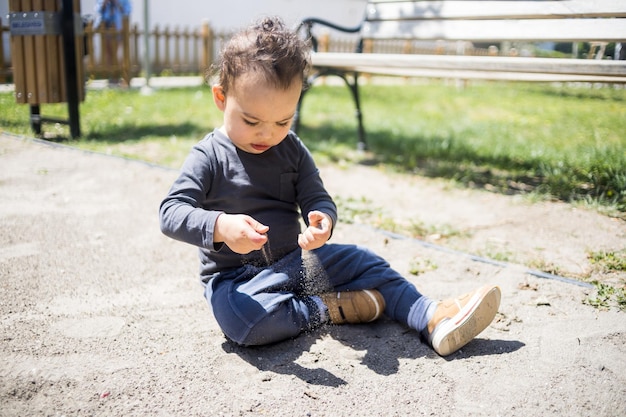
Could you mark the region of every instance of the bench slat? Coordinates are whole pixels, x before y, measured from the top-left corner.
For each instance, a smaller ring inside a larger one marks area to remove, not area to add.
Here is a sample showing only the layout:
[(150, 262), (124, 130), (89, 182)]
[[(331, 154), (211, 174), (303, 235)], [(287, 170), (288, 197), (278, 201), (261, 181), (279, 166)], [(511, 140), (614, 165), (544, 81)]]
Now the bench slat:
[(454, 70), (448, 69), (443, 70), (437, 69), (409, 68), (367, 67), (355, 67), (354, 71), (377, 75), (407, 77), (413, 77), (451, 79), (474, 80), (512, 81), (535, 82), (576, 82), (597, 83), (626, 84), (626, 77), (599, 76), (595, 75), (573, 74), (547, 73), (534, 73), (495, 71)]
[[(30, 104), (38, 104), (38, 93), (37, 89), (38, 85), (37, 80), (37, 59), (34, 36), (25, 36), (23, 42), (24, 49), (25, 83), (26, 102)], [(33, 11), (30, 0), (21, 0), (21, 6), (23, 11)]]
[[(48, 82), (47, 73), (48, 69), (46, 65), (47, 61), (46, 57), (47, 53), (46, 42), (46, 36), (42, 35), (36, 35), (38, 36), (33, 36), (34, 40), (35, 56), (36, 60), (35, 65), (41, 68), (45, 68), (45, 70), (36, 72), (37, 88), (37, 92), (36, 103), (46, 103), (49, 99), (49, 90), (50, 90)], [(32, 0), (32, 8), (39, 11), (44, 10), (43, 5), (43, 0)]]
[[(14, 36), (10, 36), (13, 67), (25, 68), (26, 54), (25, 41), (24, 37)], [(16, 103), (22, 104), (27, 103), (27, 88), (26, 83), (27, 83), (25, 71), (14, 71), (13, 75), (14, 79)], [(9, 12), (20, 11), (21, 7), (20, 0), (9, 0)]]
[(409, 39), (432, 40), (460, 40), (484, 42), (513, 41), (541, 41), (582, 42), (601, 41), (611, 42), (617, 39), (626, 39), (626, 19), (616, 18), (599, 18), (595, 19), (545, 19), (531, 20), (525, 19), (513, 20), (457, 20), (425, 21), (418, 22), (412, 21), (386, 21), (364, 22), (362, 32), (364, 39)]
[[(46, 37), (47, 68), (46, 73), (48, 78), (49, 96), (49, 101), (43, 101), (41, 102), (57, 103), (62, 101), (62, 95), (60, 78), (62, 78), (59, 61), (61, 59), (59, 49), (57, 37), (53, 35), (47, 35)], [(60, 4), (54, 0), (44, 0), (44, 10), (52, 12), (60, 12)]]
[(622, 0), (574, 0), (540, 1), (486, 0), (477, 5), (478, 1), (421, 1), (417, 2), (401, 1), (384, 2), (370, 1), (366, 12), (366, 20), (399, 20), (422, 19), (462, 19), (466, 20), (477, 19), (541, 18), (592, 17), (626, 17), (626, 2)]
[(623, 61), (546, 58), (506, 57), (472, 56), (422, 55), (392, 54), (323, 53), (315, 53), (311, 55), (313, 67), (330, 67), (353, 71), (358, 68), (360, 72), (367, 72), (371, 69), (376, 68), (379, 74), (386, 67), (391, 75), (400, 71), (405, 72), (411, 69), (423, 69), (436, 70), (497, 72), (551, 74), (559, 74), (594, 76), (621, 77), (626, 81), (626, 66)]

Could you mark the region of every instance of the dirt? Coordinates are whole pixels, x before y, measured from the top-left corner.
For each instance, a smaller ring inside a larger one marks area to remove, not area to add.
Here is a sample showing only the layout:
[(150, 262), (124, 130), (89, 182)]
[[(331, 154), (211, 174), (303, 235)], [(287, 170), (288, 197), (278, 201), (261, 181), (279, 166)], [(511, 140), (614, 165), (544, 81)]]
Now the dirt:
[[(626, 416), (626, 314), (615, 308), (599, 309), (584, 301), (595, 295), (595, 288), (569, 278), (583, 276), (623, 285), (623, 276), (595, 271), (587, 256), (589, 251), (624, 249), (626, 222), (563, 203), (532, 202), (525, 198), (457, 188), (444, 181), (388, 173), (371, 166), (320, 166), (330, 194), (363, 201), (400, 225), (415, 221), (434, 226), (435, 231), (422, 239), (401, 238), (360, 222), (338, 225), (332, 241), (365, 244), (388, 259), (426, 294), (439, 299), (457, 295), (484, 283), (499, 283), (504, 297), (496, 321), (464, 349), (444, 359), (421, 343), (416, 333), (386, 319), (367, 325), (330, 326), (282, 343), (256, 349), (233, 346), (223, 336), (204, 301), (197, 275), (196, 248), (165, 238), (158, 229), (157, 207), (176, 175), (174, 170), (3, 134), (0, 139), (0, 312), (2, 319), (0, 354), (0, 416), (142, 415), (167, 416), (355, 416), (454, 415), (527, 416), (531, 415)], [(536, 274), (536, 264), (552, 265), (554, 275)], [(446, 236), (441, 229), (458, 231)]]

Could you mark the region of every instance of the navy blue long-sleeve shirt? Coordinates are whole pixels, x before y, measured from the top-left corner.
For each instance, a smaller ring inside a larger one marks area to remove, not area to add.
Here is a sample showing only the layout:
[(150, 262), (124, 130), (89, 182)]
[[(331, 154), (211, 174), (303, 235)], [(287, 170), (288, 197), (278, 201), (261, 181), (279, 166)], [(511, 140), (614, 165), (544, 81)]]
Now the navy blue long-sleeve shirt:
[(325, 188), (311, 154), (298, 137), (292, 132), (279, 144), (260, 154), (253, 154), (240, 150), (222, 133), (216, 129), (193, 147), (181, 169), (180, 174), (160, 206), (160, 223), (162, 232), (170, 237), (200, 247), (200, 275), (204, 280), (216, 272), (238, 267), (246, 263), (265, 263), (264, 257), (260, 250), (244, 255), (234, 253), (224, 244), (214, 244), (214, 230), (217, 217), (222, 213), (233, 214), (246, 214), (263, 224), (269, 226), (268, 239), (271, 255), (275, 260), (296, 249), (298, 235), (301, 231), (300, 217), (306, 222), (309, 211), (318, 210), (329, 215), (335, 226), (337, 219), (337, 209)]

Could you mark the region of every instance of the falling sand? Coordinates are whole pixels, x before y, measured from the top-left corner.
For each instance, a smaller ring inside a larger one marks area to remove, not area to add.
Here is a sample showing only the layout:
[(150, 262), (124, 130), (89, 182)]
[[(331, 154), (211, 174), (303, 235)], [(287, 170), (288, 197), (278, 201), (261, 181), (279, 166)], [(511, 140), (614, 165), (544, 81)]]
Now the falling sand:
[[(314, 252), (307, 250), (302, 250), (301, 261), (301, 274), (304, 293), (314, 295), (329, 291), (332, 287), (327, 273), (318, 257)], [(264, 261), (267, 266), (271, 265), (273, 262), (272, 252), (271, 252), (269, 240), (261, 247), (261, 252)]]
[(329, 291), (331, 288), (330, 280), (327, 273), (318, 257), (314, 252), (306, 250), (302, 250), (302, 274), (305, 293), (310, 294), (320, 294)]

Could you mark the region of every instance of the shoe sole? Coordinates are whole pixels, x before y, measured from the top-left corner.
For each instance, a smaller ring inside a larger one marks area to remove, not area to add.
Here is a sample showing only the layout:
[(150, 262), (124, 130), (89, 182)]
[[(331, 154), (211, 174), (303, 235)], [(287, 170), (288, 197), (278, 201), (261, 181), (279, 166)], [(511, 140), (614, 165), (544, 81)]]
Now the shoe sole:
[(431, 338), (431, 344), (434, 350), (441, 356), (447, 356), (463, 347), (490, 325), (494, 318), (499, 308), (501, 297), (501, 293), (499, 287), (495, 286), (485, 286), (478, 291), (463, 308), (454, 317), (445, 320), (438, 324), (432, 333)]

